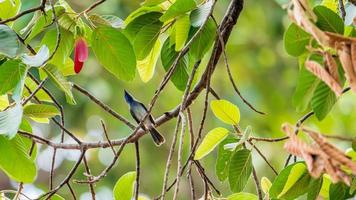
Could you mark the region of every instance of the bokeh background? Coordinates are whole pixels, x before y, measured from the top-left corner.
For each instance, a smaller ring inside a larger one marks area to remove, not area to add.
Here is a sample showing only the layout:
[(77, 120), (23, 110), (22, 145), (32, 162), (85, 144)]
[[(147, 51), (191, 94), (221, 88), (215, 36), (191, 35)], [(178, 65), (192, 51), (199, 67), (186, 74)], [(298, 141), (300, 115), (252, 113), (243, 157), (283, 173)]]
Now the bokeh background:
[[(297, 59), (287, 55), (283, 46), (283, 33), (289, 22), (285, 11), (273, 0), (262, 0), (252, 1), (246, 0), (244, 9), (232, 34), (227, 45), (227, 53), (234, 78), (243, 95), (257, 108), (267, 113), (264, 117), (252, 111), (244, 104), (234, 92), (228, 79), (224, 64), (221, 60), (217, 67), (212, 80), (212, 86), (221, 97), (235, 103), (241, 109), (241, 127), (252, 126), (254, 135), (264, 137), (276, 137), (283, 136), (280, 127), (283, 122), (295, 123), (304, 113), (297, 113), (292, 105), (292, 97), (297, 81), (298, 70)], [(70, 77), (70, 80), (86, 88), (97, 97), (133, 122), (123, 98), (123, 89), (127, 89), (139, 99), (146, 104), (150, 101), (161, 79), (165, 72), (159, 61), (153, 79), (147, 83), (142, 82), (137, 73), (134, 81), (128, 83), (117, 79), (99, 65), (91, 51), (89, 59), (85, 64), (83, 71), (78, 75)], [(94, 141), (105, 140), (100, 123), (100, 118), (104, 120), (107, 126), (110, 138), (115, 139), (121, 138), (130, 134), (130, 130), (120, 122), (103, 111), (84, 96), (74, 92), (78, 104), (74, 106), (65, 103), (64, 95), (56, 91), (56, 95), (64, 105), (66, 126), (77, 135), (85, 141)], [(172, 120), (159, 128), (166, 138), (167, 142), (160, 149), (154, 145), (149, 136), (145, 136), (140, 140), (141, 164), (141, 183), (140, 192), (150, 198), (157, 196), (161, 192), (164, 170), (169, 148), (174, 130), (175, 120)], [(320, 123), (314, 116), (305, 123), (309, 126), (324, 133), (354, 136), (356, 131), (356, 107), (355, 94), (345, 94), (339, 100), (329, 115)], [(95, 186), (98, 200), (112, 199), (112, 188), (121, 175), (135, 170), (135, 159), (134, 146), (131, 144), (126, 147), (117, 164), (109, 174)], [(33, 197), (48, 189), (48, 179), (52, 149), (40, 145), (40, 150), (37, 161), (39, 169), (37, 180), (33, 185), (25, 185), (24, 192)], [(92, 12), (100, 14), (112, 14), (125, 19), (128, 14), (140, 6), (141, 0), (108, 0)], [(180, 102), (182, 94), (170, 82), (160, 97), (153, 111), (153, 116), (158, 116), (174, 107)], [(283, 143), (260, 143), (256, 144), (278, 170), (282, 170), (287, 154), (283, 149)], [(55, 185), (61, 181), (79, 156), (79, 152), (58, 151), (55, 175)], [(89, 151), (88, 159), (92, 173), (96, 175), (110, 163), (113, 156), (110, 148)], [(206, 169), (207, 173), (225, 197), (231, 193), (227, 182), (220, 183), (215, 176), (216, 150), (202, 160), (202, 164)], [(58, 141), (60, 137), (60, 130), (51, 124), (40, 124), (33, 122), (34, 133)], [(258, 154), (253, 154), (253, 162), (256, 167), (259, 178), (266, 175), (272, 182), (275, 176)], [(203, 107), (202, 96), (192, 105), (195, 132), (197, 130)], [(90, 199), (90, 194), (86, 185), (80, 185), (72, 183), (78, 198), (82, 200)], [(80, 1), (74, 0), (67, 0), (76, 12), (80, 12), (92, 4), (93, 0)], [(215, 118), (209, 109), (204, 134), (216, 126), (226, 126)], [(229, 0), (218, 0), (214, 14), (217, 19), (221, 19), (228, 5)], [(0, 189), (16, 189), (17, 185), (0, 172)], [(189, 199), (189, 185), (186, 178), (182, 178), (180, 199)], [(15, 23), (15, 30), (21, 30), (31, 17), (31, 14)], [(38, 0), (23, 0), (22, 10), (39, 4)], [(197, 193), (201, 196), (203, 188), (199, 175), (194, 172), (194, 179), (198, 187)], [(252, 177), (244, 190), (255, 193)], [(68, 190), (65, 186), (59, 193), (67, 199), (71, 199)], [(83, 179), (84, 168), (80, 168), (74, 178)], [(351, 144), (334, 141), (338, 147), (345, 149)], [(170, 181), (175, 175), (176, 159), (174, 162)], [(188, 148), (185, 147), (184, 158), (188, 156)], [(46, 86), (55, 89), (49, 82)], [(204, 68), (204, 61), (200, 68)], [(186, 140), (186, 147), (190, 142)]]

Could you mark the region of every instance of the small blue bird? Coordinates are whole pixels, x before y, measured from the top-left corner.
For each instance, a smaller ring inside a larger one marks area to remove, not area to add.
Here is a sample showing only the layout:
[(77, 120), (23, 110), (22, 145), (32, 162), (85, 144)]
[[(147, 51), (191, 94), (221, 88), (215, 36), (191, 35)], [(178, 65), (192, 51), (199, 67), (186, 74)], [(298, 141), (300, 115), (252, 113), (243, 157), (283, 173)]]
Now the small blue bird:
[[(125, 90), (124, 91), (125, 95), (124, 96), (127, 103), (129, 104), (130, 110), (131, 115), (135, 120), (138, 123), (146, 116), (147, 112), (147, 108), (140, 102), (139, 102), (131, 95)], [(156, 145), (159, 146), (165, 142), (165, 140), (163, 136), (155, 129), (155, 123), (153, 118), (152, 115), (149, 115), (144, 122), (142, 127), (146, 132), (147, 130), (150, 132), (153, 139)]]

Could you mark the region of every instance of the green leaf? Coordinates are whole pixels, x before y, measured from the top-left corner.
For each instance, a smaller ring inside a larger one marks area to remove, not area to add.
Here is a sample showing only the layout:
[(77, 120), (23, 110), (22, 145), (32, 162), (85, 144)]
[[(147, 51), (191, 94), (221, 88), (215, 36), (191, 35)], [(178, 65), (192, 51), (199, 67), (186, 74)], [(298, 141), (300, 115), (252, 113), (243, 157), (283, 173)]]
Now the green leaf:
[(161, 49), (161, 43), (159, 39), (158, 39), (155, 44), (153, 48), (150, 53), (149, 53), (145, 59), (137, 61), (137, 67), (140, 77), (143, 82), (148, 82), (153, 76), (155, 69), (156, 64), (158, 60), (160, 51)]
[[(69, 60), (71, 60), (70, 57), (74, 44), (74, 37), (72, 33), (66, 30), (61, 28), (60, 30), (61, 36), (60, 42), (58, 48), (49, 63), (51, 63), (58, 67), (60, 71), (65, 75), (69, 74), (70, 75), (74, 74), (74, 67), (72, 64), (71, 69), (71, 71), (69, 71), (65, 70), (68, 65)], [(53, 53), (56, 47), (57, 39), (57, 31), (54, 29), (47, 32), (46, 33), (43, 38), (41, 42), (42, 45), (46, 45), (49, 49), (51, 54)], [(63, 72), (67, 71), (69, 73), (63, 73)]]
[(180, 51), (183, 48), (188, 37), (190, 25), (190, 22), (189, 15), (183, 15), (177, 19), (175, 23), (175, 49), (176, 51)]
[[(10, 138), (10, 139), (14, 137), (16, 134), (18, 130), (22, 120), (23, 110), (21, 104), (14, 104), (16, 105), (4, 111), (0, 112), (0, 135), (4, 135)], [(5, 155), (7, 154), (3, 154), (1, 155)]]
[(25, 64), (31, 67), (38, 67), (44, 65), (46, 60), (48, 59), (50, 55), (49, 54), (49, 50), (47, 46), (43, 44), (39, 50), (36, 55), (32, 55), (26, 54), (22, 55), (21, 58), (24, 64)]
[[(184, 91), (189, 77), (188, 71), (189, 63), (189, 59), (188, 55), (184, 55), (178, 62), (178, 63), (175, 70), (172, 75), (171, 80), (178, 90)], [(162, 64), (165, 70), (167, 71), (171, 68), (173, 63), (177, 57), (178, 53), (175, 51), (175, 47), (173, 44), (172, 47), (169, 43), (169, 37), (164, 43), (162, 48), (161, 51), (161, 58)]]
[[(209, 50), (213, 44), (215, 40), (216, 34), (216, 27), (212, 19), (209, 19), (201, 31), (192, 43), (190, 47), (190, 52), (193, 57), (197, 60), (199, 60), (203, 58), (203, 57)], [(192, 37), (198, 29), (198, 28), (191, 27), (190, 33), (190, 37)]]
[(258, 200), (258, 197), (256, 195), (248, 193), (242, 192), (238, 193), (236, 193), (231, 195), (227, 197), (227, 200), (243, 200), (241, 199), (246, 200)]
[(60, 113), (58, 109), (54, 106), (53, 105), (39, 104), (32, 104), (24, 107), (24, 115), (28, 117), (41, 118), (51, 118), (57, 115), (60, 115)]
[(130, 42), (122, 33), (111, 27), (98, 27), (93, 31), (92, 47), (95, 54), (99, 61), (105, 68), (119, 79), (122, 79), (128, 81), (133, 79), (135, 75), (136, 65), (136, 59), (134, 51)]
[(216, 163), (215, 172), (217, 176), (220, 181), (225, 181), (228, 176), (228, 172), (231, 156), (233, 153), (234, 152), (224, 149), (224, 145), (227, 144), (239, 141), (235, 137), (231, 136), (228, 136), (219, 144), (218, 149), (218, 151)]
[(137, 34), (142, 28), (146, 26), (150, 26), (152, 24), (157, 22), (162, 15), (162, 13), (158, 12), (154, 12), (150, 11), (150, 12), (140, 15), (135, 18), (129, 22), (127, 22), (128, 19), (125, 20), (125, 23), (127, 23), (127, 25), (123, 32), (127, 38), (131, 41), (133, 41), (137, 35)]
[(66, 96), (67, 102), (72, 104), (76, 104), (76, 103), (71, 90), (72, 88), (71, 84), (69, 83), (63, 75), (58, 69), (57, 67), (51, 64), (48, 64), (42, 68), (50, 78), (56, 86), (64, 92)]
[[(21, 6), (21, 0), (4, 0), (6, 1), (1, 1), (0, 6), (0, 19), (4, 20), (12, 17), (16, 16), (20, 10)], [(8, 22), (7, 24), (11, 26), (14, 23), (12, 22)]]
[(251, 126), (247, 126), (244, 131), (242, 136), (241, 137), (238, 142), (232, 143), (231, 143), (224, 145), (224, 147), (226, 150), (235, 151), (235, 149), (241, 145), (248, 140), (251, 133), (252, 133), (252, 129)]
[(324, 119), (328, 113), (329, 113), (336, 102), (337, 99), (334, 93), (324, 82), (320, 82), (317, 87), (312, 98), (311, 103), (312, 108), (315, 113), (316, 117), (320, 120)]
[(2, 95), (14, 89), (21, 79), (25, 73), (26, 71), (26, 66), (22, 64), (19, 60), (9, 60), (7, 61), (1, 65), (0, 70), (0, 95)]
[(337, 12), (338, 8), (338, 1), (336, 0), (323, 0), (321, 4), (322, 5), (328, 8), (334, 12)]
[(196, 6), (196, 4), (194, 0), (176, 0), (168, 9), (160, 18), (161, 22), (165, 22), (178, 16), (184, 14), (189, 11), (194, 9)]
[(210, 105), (211, 109), (216, 117), (225, 123), (232, 125), (238, 125), (238, 124), (240, 120), (240, 112), (238, 107), (230, 102), (226, 100), (212, 100), (210, 103)]
[[(136, 10), (131, 13), (124, 21), (126, 25), (130, 25), (134, 20), (136, 22), (132, 24), (140, 24), (143, 26), (148, 24), (148, 23), (152, 23), (157, 21), (162, 14), (163, 8), (162, 10), (161, 6), (141, 6)], [(151, 18), (153, 13), (160, 15), (157, 17)], [(144, 23), (145, 21), (146, 23)], [(147, 14), (149, 15), (146, 15)], [(127, 29), (127, 26), (126, 27)]]
[(136, 177), (136, 172), (129, 172), (125, 174), (117, 181), (113, 190), (115, 200), (131, 200), (131, 199), (133, 195), (134, 188), (134, 184)]
[(300, 28), (296, 24), (292, 23), (287, 29), (285, 32), (283, 40), (284, 40), (284, 46), (288, 54), (295, 57), (299, 56), (305, 52), (307, 47), (305, 46), (309, 44), (311, 38), (309, 34)]
[(313, 11), (317, 17), (317, 20), (316, 25), (322, 30), (331, 32), (338, 33), (343, 35), (344, 31), (344, 25), (343, 20), (339, 17), (340, 16), (328, 8), (324, 6), (319, 5), (319, 6), (314, 7)]
[(293, 166), (287, 179), (281, 192), (279, 193), (278, 198), (280, 198), (290, 190), (295, 184), (307, 171), (305, 164), (301, 163), (299, 163)]
[(318, 196), (322, 186), (323, 180), (323, 178), (321, 177), (317, 179), (312, 178), (312, 180), (310, 182), (307, 196), (307, 200), (313, 200), (317, 199)]
[(227, 137), (229, 131), (227, 129), (220, 127), (219, 127), (212, 130), (206, 135), (201, 143), (197, 149), (196, 154), (195, 152), (194, 160), (198, 160), (202, 158), (208, 154), (222, 141)]
[(278, 175), (274, 181), (269, 191), (269, 194), (271, 198), (280, 198), (293, 199), (307, 192), (309, 188), (305, 186), (310, 184), (309, 183), (311, 178), (306, 169), (306, 168), (305, 164), (301, 162), (297, 162), (297, 163), (290, 165), (282, 170)]
[(292, 102), (298, 112), (304, 112), (308, 107), (315, 91), (317, 87), (320, 82), (320, 79), (319, 79), (310, 72), (303, 66), (302, 66), (299, 72), (297, 86), (293, 96)]
[(329, 196), (330, 200), (343, 200), (347, 198), (345, 198), (346, 196), (346, 185), (343, 183), (337, 183), (335, 184), (331, 184), (329, 190)]
[(205, 20), (209, 17), (210, 11), (213, 5), (213, 0), (209, 0), (204, 3), (205, 4), (200, 5), (197, 9), (193, 10), (190, 15), (190, 19), (192, 26), (196, 27), (200, 27), (204, 24)]
[(133, 41), (133, 46), (137, 59), (140, 60), (144, 59), (151, 51), (160, 34), (161, 26), (162, 28), (163, 23), (159, 21), (156, 22), (143, 27), (138, 31), (134, 40)]
[(261, 180), (261, 187), (262, 191), (266, 194), (268, 194), (270, 187), (271, 189), (272, 184), (270, 180), (266, 177), (262, 177)]
[(252, 172), (252, 162), (251, 153), (248, 149), (243, 149), (238, 151), (232, 156), (229, 167), (229, 182), (231, 191), (236, 192), (240, 192), (244, 189), (249, 178)]
[(10, 28), (6, 25), (4, 25), (0, 24), (0, 45), (1, 43), (0, 50), (0, 55), (2, 54), (4, 55), (12, 58), (16, 56), (19, 48), (19, 42), (16, 33)]
[(84, 32), (84, 23), (81, 18), (78, 18), (76, 14), (76, 13), (65, 0), (60, 0), (56, 3), (60, 6), (63, 6), (65, 10), (65, 13), (61, 15), (58, 21), (59, 25), (66, 30), (67, 30), (75, 34), (78, 32), (76, 31), (83, 32)]
[(31, 183), (35, 180), (37, 172), (36, 166), (34, 160), (32, 160), (22, 142), (18, 136), (11, 140), (8, 140), (6, 137), (0, 136), (0, 155), (7, 155), (2, 157), (0, 160), (0, 168), (12, 179), (18, 182)]
[(165, 1), (167, 0), (146, 0), (141, 4), (144, 6), (150, 6), (157, 5), (164, 2)]
[(89, 20), (94, 24), (98, 26), (104, 25), (106, 26), (110, 26), (114, 28), (124, 28), (125, 26), (124, 21), (120, 18), (116, 16), (112, 15), (101, 15), (93, 14), (89, 16)]

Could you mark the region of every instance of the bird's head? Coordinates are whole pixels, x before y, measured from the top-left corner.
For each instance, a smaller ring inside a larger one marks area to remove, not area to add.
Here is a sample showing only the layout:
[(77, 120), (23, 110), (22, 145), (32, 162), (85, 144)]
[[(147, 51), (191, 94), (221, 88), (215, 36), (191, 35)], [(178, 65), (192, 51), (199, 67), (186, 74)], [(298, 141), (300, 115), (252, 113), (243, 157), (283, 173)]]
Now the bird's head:
[(125, 90), (124, 91), (124, 95), (125, 99), (128, 104), (132, 103), (134, 100), (132, 96)]

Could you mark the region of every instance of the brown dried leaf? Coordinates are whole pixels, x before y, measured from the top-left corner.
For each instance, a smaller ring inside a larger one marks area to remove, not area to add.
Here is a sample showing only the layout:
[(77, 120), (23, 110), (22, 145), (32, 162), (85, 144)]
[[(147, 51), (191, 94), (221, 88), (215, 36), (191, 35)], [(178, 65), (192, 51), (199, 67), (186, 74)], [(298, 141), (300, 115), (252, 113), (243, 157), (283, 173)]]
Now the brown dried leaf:
[(337, 52), (339, 56), (340, 61), (343, 67), (347, 77), (349, 81), (350, 86), (353, 91), (356, 92), (356, 74), (354, 70), (352, 64), (351, 55), (350, 49), (346, 43), (341, 43), (339, 49), (338, 47)]
[(356, 38), (351, 37), (347, 37), (336, 33), (330, 32), (325, 31), (324, 33), (329, 37), (329, 41), (330, 47), (335, 48), (339, 47), (338, 46), (338, 44), (343, 43), (349, 44), (356, 43)]
[(305, 63), (306, 68), (330, 87), (332, 91), (337, 95), (335, 96), (340, 96), (342, 93), (342, 88), (338, 82), (323, 68), (320, 64), (315, 61), (311, 61), (307, 60)]
[(335, 60), (329, 52), (325, 51), (324, 54), (325, 61), (328, 71), (330, 74), (335, 80), (336, 81), (340, 84), (341, 83), (340, 80), (338, 70), (338, 66)]

